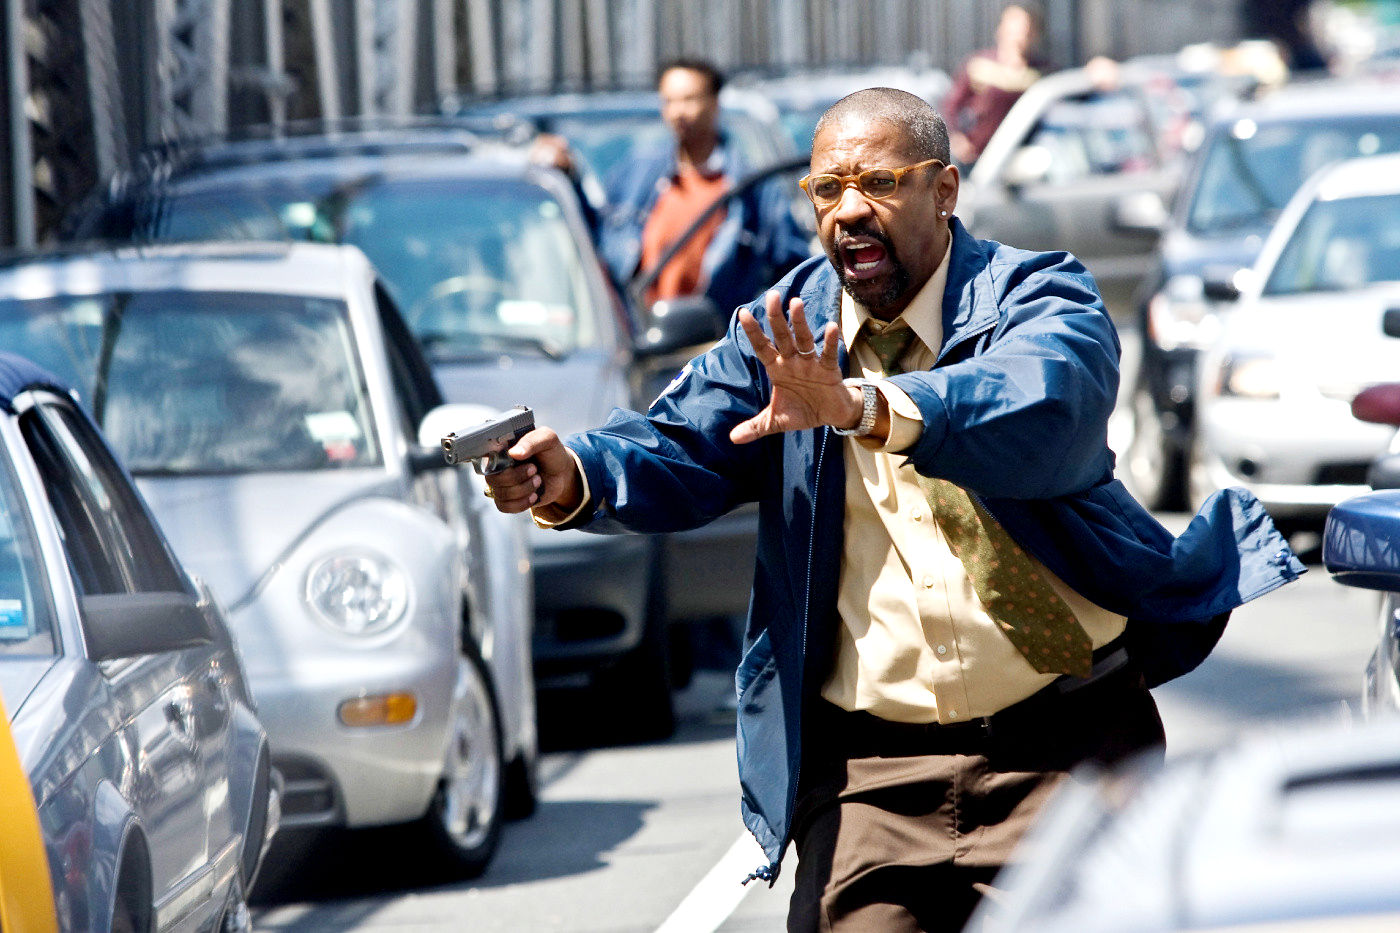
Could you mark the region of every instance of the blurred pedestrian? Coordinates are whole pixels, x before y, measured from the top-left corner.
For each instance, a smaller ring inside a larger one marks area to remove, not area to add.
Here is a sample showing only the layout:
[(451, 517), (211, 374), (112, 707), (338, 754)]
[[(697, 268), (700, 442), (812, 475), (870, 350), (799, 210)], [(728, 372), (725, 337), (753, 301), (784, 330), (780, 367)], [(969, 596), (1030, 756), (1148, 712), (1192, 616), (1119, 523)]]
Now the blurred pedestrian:
[(996, 30), (994, 47), (974, 52), (958, 69), (952, 86), (942, 104), (942, 112), (949, 126), (951, 154), (961, 166), (970, 167), (980, 155), (995, 131), (1021, 94), (1040, 78), (1046, 67), (1038, 51), (1043, 28), (1040, 11), (1027, 3), (1011, 3), (1002, 10)]
[(959, 930), (1044, 801), (1077, 763), (1163, 753), (1163, 728), (1148, 687), (1194, 668), (1214, 645), (1232, 608), (1292, 580), (1303, 570), (1254, 497), (1231, 489), (1208, 502), (1183, 536), (1175, 539), (1115, 481), (1105, 434), (1118, 383), (1119, 341), (1088, 272), (1066, 252), (1033, 253), (973, 238), (954, 216), (960, 182), (940, 115), (914, 95), (879, 87), (845, 97), (826, 112), (816, 130), (807, 191), (827, 257), (809, 260), (737, 315), (725, 339), (690, 363), (645, 415), (617, 410), (602, 428), (561, 440), (542, 426), (509, 451), (520, 463), (487, 479), (502, 511), (532, 510), (539, 524), (601, 532), (681, 530), (701, 525), (748, 501), (761, 504), (758, 559), (745, 645), (737, 676), (739, 764), (743, 818), (770, 860), (754, 876), (773, 881), (790, 840), (798, 859), (788, 923), (791, 930)]
[[(703, 213), (757, 166), (749, 165), (721, 128), (719, 95), (725, 79), (714, 65), (699, 59), (676, 59), (659, 68), (657, 84), (662, 114), (672, 137), (654, 150), (639, 153), (617, 167), (607, 181), (607, 203), (598, 234), (602, 253), (616, 280), (625, 284), (639, 271), (649, 270)], [(647, 297), (648, 301), (697, 294), (707, 295), (727, 318), (738, 305), (749, 300), (762, 287), (810, 256), (809, 245), (792, 212), (792, 201), (776, 181), (755, 186), (718, 209), (659, 272)]]

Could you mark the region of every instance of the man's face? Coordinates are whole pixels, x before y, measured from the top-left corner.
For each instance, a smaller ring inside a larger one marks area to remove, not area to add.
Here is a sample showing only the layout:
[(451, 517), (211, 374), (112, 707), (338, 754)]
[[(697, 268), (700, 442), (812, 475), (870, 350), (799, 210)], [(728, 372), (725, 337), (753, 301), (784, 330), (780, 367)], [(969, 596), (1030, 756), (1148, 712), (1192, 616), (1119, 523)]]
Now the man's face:
[(658, 86), (662, 116), (675, 135), (679, 144), (684, 145), (691, 141), (710, 139), (716, 134), (719, 116), (719, 104), (717, 95), (711, 92), (709, 81), (701, 72), (685, 68), (671, 68), (663, 74)]
[[(938, 216), (941, 209), (951, 214), (956, 204), (957, 172), (936, 164), (903, 174), (892, 197), (874, 199), (866, 196), (855, 183), (847, 185), (836, 203), (815, 206), (820, 241), (845, 290), (874, 316), (887, 320), (897, 316), (938, 267), (949, 237), (946, 217)], [(897, 169), (923, 160), (914, 156), (901, 128), (854, 114), (824, 129), (815, 139), (810, 170), (815, 174), (853, 175), (875, 168)]]
[(1036, 29), (1034, 21), (1029, 13), (1020, 7), (1010, 6), (1004, 10), (997, 27), (997, 36), (998, 44), (1015, 48), (1024, 54), (1032, 47), (1036, 39)]

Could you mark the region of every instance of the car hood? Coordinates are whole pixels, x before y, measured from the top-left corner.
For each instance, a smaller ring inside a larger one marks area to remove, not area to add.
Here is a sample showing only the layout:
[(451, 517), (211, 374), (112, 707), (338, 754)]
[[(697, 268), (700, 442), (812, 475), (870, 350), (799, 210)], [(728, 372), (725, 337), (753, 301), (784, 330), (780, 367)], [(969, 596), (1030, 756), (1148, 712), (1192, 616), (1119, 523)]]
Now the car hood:
[(1181, 230), (1173, 230), (1164, 235), (1160, 244), (1160, 254), (1165, 278), (1181, 275), (1201, 275), (1207, 268), (1229, 266), (1239, 268), (1252, 265), (1262, 247), (1264, 238), (1268, 231), (1268, 227), (1244, 227), (1233, 231), (1229, 235), (1205, 237), (1193, 235)]
[(1281, 296), (1266, 296), (1242, 303), (1234, 312), (1224, 316), (1224, 329), (1213, 355), (1226, 353), (1267, 355), (1278, 359), (1281, 371), (1290, 373), (1290, 384), (1297, 380), (1313, 385), (1326, 396), (1348, 401), (1365, 386), (1395, 380), (1400, 372), (1400, 339), (1386, 337), (1382, 331), (1382, 316), (1387, 308), (1400, 307), (1400, 286), (1389, 285), (1348, 292), (1326, 292)]
[(184, 566), (203, 579), (230, 611), (246, 599), (293, 547), (331, 514), (356, 500), (385, 495), (398, 498), (397, 482), (381, 469), (247, 474), (235, 476), (191, 477), (150, 476), (137, 478), (138, 485)]
[(609, 367), (615, 365), (611, 357), (598, 353), (576, 353), (562, 360), (513, 355), (463, 361), (435, 361), (433, 367), (445, 397), (449, 402), (482, 404), (497, 409), (505, 409), (517, 404), (528, 404), (535, 412), (537, 424), (548, 425), (562, 436), (602, 425), (614, 406), (625, 403), (608, 391)]

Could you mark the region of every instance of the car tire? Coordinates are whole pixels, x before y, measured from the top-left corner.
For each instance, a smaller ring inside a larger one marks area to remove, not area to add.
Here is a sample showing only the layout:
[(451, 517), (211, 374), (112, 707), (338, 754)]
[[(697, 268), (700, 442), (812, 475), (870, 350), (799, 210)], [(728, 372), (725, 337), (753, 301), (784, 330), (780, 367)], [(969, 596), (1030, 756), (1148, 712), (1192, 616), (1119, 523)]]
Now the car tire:
[(1186, 459), (1169, 438), (1152, 395), (1146, 384), (1140, 383), (1134, 390), (1131, 397), (1132, 414), (1130, 439), (1124, 458), (1124, 473), (1128, 484), (1141, 503), (1151, 510), (1180, 510), (1187, 504), (1186, 473)]
[(530, 816), (536, 811), (538, 803), (538, 765), (537, 758), (522, 751), (507, 765), (505, 788), (505, 815), (508, 820), (522, 819)]
[(474, 643), (465, 644), (461, 661), (465, 692), (451, 728), (442, 777), (419, 827), (428, 844), (428, 851), (438, 864), (446, 865), (456, 877), (475, 877), (485, 869), (496, 849), (505, 817), (506, 779), (499, 710), (489, 672)]

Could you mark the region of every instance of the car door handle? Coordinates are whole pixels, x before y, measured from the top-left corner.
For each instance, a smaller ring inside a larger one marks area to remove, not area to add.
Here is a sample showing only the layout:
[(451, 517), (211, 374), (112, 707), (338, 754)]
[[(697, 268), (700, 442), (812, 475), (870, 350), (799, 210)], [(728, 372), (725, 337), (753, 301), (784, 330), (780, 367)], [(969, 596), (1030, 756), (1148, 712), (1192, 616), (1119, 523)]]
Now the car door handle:
[(171, 701), (164, 706), (165, 717), (174, 729), (186, 737), (190, 736), (191, 726), (190, 722), (191, 716), (191, 710), (188, 703), (180, 701)]

